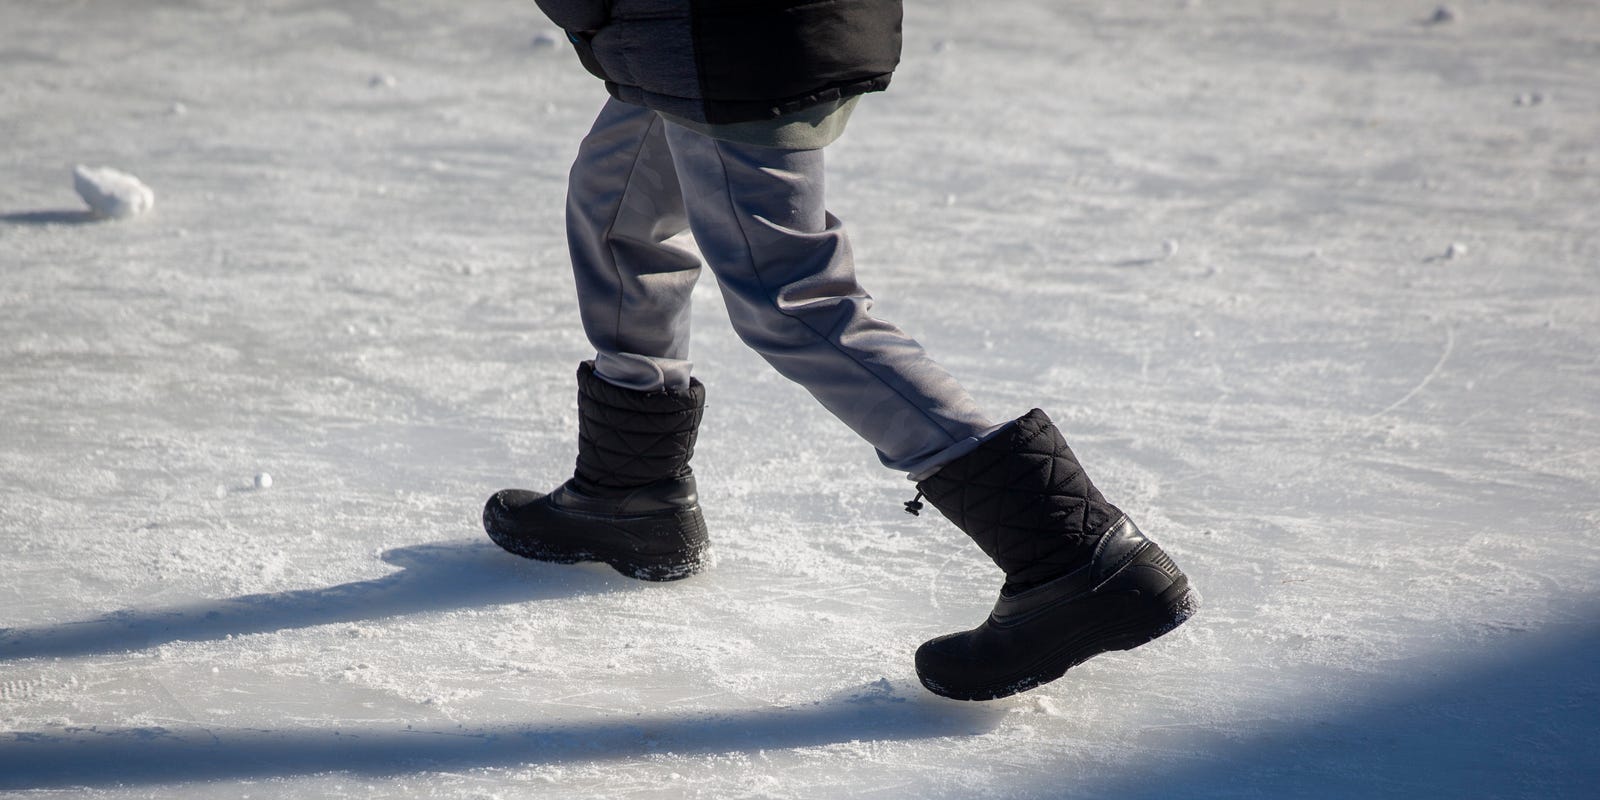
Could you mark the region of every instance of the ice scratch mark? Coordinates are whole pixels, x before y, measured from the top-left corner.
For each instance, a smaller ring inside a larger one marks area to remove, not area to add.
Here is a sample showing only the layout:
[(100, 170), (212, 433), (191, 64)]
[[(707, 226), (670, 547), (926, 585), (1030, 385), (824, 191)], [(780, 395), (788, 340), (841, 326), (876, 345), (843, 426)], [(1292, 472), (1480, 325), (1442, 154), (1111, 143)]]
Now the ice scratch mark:
[(1217, 473), (1212, 470), (1205, 470), (1203, 469), (1165, 481), (1160, 482), (1159, 488), (1163, 490), (1169, 489), (1204, 478), (1214, 477)]
[(1600, 451), (1600, 447), (1592, 447), (1581, 450), (1553, 456), (1534, 462), (1528, 466), (1529, 469), (1537, 469), (1542, 468), (1548, 465), (1576, 458), (1581, 458)]
[(816, 590), (782, 589), (768, 596), (767, 601), (777, 603), (790, 601), (800, 598), (816, 601), (838, 601), (853, 605), (863, 605), (859, 603), (853, 603), (838, 596), (842, 592), (877, 586), (879, 582), (873, 581), (862, 581), (856, 583), (837, 586), (831, 586)]
[(941, 609), (938, 599), (940, 580), (947, 570), (957, 559), (962, 557), (964, 553), (956, 552), (944, 560), (937, 569), (929, 582), (929, 604), (932, 609)]
[(1399, 408), (1411, 400), (1427, 387), (1442, 371), (1443, 367), (1451, 356), (1455, 346), (1455, 335), (1452, 327), (1446, 327), (1446, 341), (1443, 351), (1433, 368), (1423, 377), (1419, 383), (1398, 400), (1382, 410), (1366, 418), (1368, 422), (1379, 418)]
[(725, 690), (718, 691), (672, 700), (662, 704), (667, 707), (686, 705), (699, 701), (712, 698), (732, 695), (732, 692)]

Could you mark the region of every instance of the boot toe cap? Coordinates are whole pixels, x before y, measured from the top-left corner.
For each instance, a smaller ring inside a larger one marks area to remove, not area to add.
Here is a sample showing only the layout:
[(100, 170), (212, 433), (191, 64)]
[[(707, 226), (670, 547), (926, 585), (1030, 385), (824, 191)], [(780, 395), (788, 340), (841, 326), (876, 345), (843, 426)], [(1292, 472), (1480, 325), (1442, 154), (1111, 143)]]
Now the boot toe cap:
[(1005, 676), (991, 653), (987, 653), (977, 642), (982, 631), (976, 630), (949, 634), (927, 641), (918, 648), (915, 655), (915, 665), (919, 679), (930, 691), (945, 697), (964, 700), (990, 699), (1015, 692), (990, 687), (1005, 683)]

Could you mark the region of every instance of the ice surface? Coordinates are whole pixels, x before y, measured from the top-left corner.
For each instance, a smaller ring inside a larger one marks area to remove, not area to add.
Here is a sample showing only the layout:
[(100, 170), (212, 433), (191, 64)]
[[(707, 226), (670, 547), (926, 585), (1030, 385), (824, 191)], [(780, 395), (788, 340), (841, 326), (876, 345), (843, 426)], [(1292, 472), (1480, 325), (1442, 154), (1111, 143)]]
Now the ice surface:
[[(947, 703), (917, 685), (910, 658), (921, 640), (980, 622), (999, 580), (979, 551), (935, 516), (907, 517), (908, 483), (737, 341), (709, 275), (696, 290), (694, 358), (710, 398), (695, 465), (720, 561), (712, 572), (668, 587), (632, 582), (603, 567), (537, 565), (500, 553), (479, 530), (480, 503), (497, 488), (554, 485), (573, 468), (575, 364), (586, 356), (561, 234), (565, 173), (603, 93), (565, 46), (529, 46), (551, 27), (528, 2), (0, 3), (0, 549), (0, 790), (97, 797), (1589, 797), (1600, 780), (1600, 627), (1600, 159), (1599, 8), (1586, 3), (1473, 1), (1453, 24), (1423, 25), (1436, 4), (1239, 2), (1128, 4), (923, 2), (907, 4), (905, 60), (890, 92), (865, 99), (830, 158), (830, 195), (882, 314), (918, 335), (996, 417), (1043, 406), (1061, 423), (1100, 485), (1184, 566), (1208, 600), (1199, 616), (1149, 648), (1092, 661), (1046, 688), (992, 704)], [(133, 169), (161, 191), (162, 210), (134, 225), (85, 225), (62, 174), (78, 161)]]

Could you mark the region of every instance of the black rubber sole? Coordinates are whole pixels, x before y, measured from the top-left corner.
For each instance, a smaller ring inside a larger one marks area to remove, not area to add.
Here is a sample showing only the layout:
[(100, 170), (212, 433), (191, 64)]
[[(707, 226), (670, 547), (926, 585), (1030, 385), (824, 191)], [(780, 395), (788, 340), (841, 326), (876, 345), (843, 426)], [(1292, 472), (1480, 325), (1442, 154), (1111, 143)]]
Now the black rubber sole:
[(1144, 616), (1115, 620), (1084, 630), (1082, 635), (1052, 651), (1040, 661), (1004, 680), (977, 687), (946, 687), (920, 674), (919, 679), (927, 690), (944, 697), (965, 701), (986, 701), (1010, 696), (1058, 680), (1069, 670), (1096, 656), (1109, 652), (1130, 650), (1155, 640), (1175, 629), (1193, 616), (1200, 609), (1200, 595), (1185, 583), (1174, 586), (1160, 597), (1154, 611)]
[(604, 563), (629, 578), (655, 582), (682, 580), (706, 569), (712, 561), (703, 515), (697, 505), (661, 514), (630, 516), (604, 516), (561, 511), (555, 519), (545, 519), (537, 526), (515, 519), (496, 494), (485, 507), (484, 526), (491, 540), (502, 548), (518, 556), (550, 563), (569, 564), (584, 562)]
[(587, 562), (604, 563), (626, 577), (653, 582), (668, 582), (684, 579), (703, 571), (710, 563), (709, 553), (705, 551), (670, 557), (648, 557), (629, 554), (606, 553), (593, 550), (576, 550), (554, 547), (541, 542), (517, 538), (509, 539), (497, 536), (491, 532), (490, 537), (504, 549), (519, 556), (548, 563), (569, 564)]

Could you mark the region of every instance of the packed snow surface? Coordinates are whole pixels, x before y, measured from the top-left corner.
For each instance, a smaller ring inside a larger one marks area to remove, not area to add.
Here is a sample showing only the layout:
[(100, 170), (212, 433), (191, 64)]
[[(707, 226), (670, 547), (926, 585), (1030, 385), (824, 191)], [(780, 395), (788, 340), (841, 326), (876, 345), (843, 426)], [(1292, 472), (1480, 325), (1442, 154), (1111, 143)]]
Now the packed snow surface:
[[(710, 572), (672, 585), (641, 585), (600, 566), (539, 565), (501, 553), (480, 532), (481, 501), (504, 486), (553, 487), (573, 465), (576, 363), (590, 354), (579, 327), (561, 228), (565, 171), (604, 94), (528, 1), (0, 3), (0, 789), (48, 797), (1592, 797), (1600, 766), (1600, 247), (1600, 5), (1569, 2), (1268, 2), (908, 2), (904, 61), (889, 92), (866, 99), (830, 153), (830, 195), (881, 313), (921, 339), (998, 419), (1045, 407), (1103, 488), (1180, 562), (1207, 598), (1202, 614), (1149, 648), (1094, 659), (1048, 687), (991, 704), (948, 703), (918, 686), (910, 658), (919, 642), (981, 621), (1000, 578), (975, 547), (936, 515), (906, 516), (911, 486), (732, 335), (711, 277), (695, 291), (695, 361), (710, 398), (694, 467), (719, 560)], [(74, 163), (115, 165), (161, 189), (160, 210), (111, 225), (76, 208), (62, 175)]]

